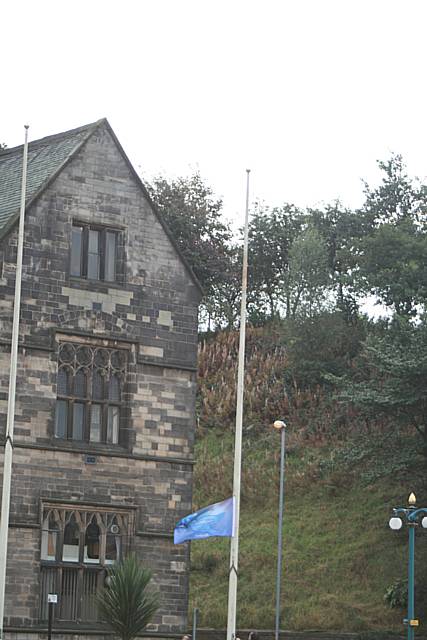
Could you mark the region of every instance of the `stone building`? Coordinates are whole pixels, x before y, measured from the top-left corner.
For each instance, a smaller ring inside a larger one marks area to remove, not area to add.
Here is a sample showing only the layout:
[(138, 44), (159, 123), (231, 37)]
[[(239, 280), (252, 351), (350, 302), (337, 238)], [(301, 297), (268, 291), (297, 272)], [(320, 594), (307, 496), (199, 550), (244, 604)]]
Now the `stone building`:
[[(199, 286), (105, 118), (93, 124), (29, 143), (29, 150), (15, 428), (5, 611), (6, 638), (35, 639), (46, 627), (48, 593), (58, 593), (54, 624), (57, 633), (105, 637), (97, 619), (93, 596), (104, 583), (108, 566), (132, 549), (153, 572), (153, 581), (160, 593), (161, 605), (150, 631), (152, 637), (181, 632), (187, 623), (188, 575), (188, 546), (173, 544), (172, 532), (176, 521), (191, 511), (196, 357)], [(22, 168), (22, 146), (0, 153), (0, 418), (4, 447), (17, 240), (17, 226)]]

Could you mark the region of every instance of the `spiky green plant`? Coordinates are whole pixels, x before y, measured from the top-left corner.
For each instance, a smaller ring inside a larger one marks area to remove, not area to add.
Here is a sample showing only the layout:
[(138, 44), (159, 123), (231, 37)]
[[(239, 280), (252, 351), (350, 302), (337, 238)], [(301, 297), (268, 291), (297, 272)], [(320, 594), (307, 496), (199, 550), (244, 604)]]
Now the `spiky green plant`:
[(110, 568), (108, 584), (97, 596), (97, 605), (100, 619), (109, 625), (116, 634), (123, 640), (132, 640), (142, 632), (152, 619), (158, 608), (158, 595), (148, 589), (151, 578), (150, 571), (142, 567), (136, 556), (131, 554)]

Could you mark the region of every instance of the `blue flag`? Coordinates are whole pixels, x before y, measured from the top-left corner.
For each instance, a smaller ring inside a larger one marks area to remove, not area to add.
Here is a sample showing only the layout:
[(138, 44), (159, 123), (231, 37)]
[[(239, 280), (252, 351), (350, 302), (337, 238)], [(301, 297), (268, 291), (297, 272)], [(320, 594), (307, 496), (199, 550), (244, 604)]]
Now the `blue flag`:
[(194, 539), (201, 539), (214, 536), (234, 536), (234, 496), (221, 502), (210, 505), (194, 513), (188, 515), (181, 519), (176, 525), (174, 532), (174, 543), (177, 544)]

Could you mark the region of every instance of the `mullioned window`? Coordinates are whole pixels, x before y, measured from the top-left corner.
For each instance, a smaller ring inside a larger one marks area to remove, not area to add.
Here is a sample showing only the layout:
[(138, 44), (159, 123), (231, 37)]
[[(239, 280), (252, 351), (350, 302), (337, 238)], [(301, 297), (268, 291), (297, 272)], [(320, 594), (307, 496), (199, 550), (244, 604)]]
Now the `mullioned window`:
[(82, 442), (103, 443), (115, 445), (120, 443), (120, 430), (122, 410), (122, 400), (126, 376), (127, 362), (127, 350), (111, 348), (65, 341), (59, 344), (58, 359), (57, 396), (55, 422), (55, 438)]
[(55, 608), (55, 616), (57, 620), (65, 622), (97, 622), (97, 612), (95, 601), (96, 595), (106, 582), (108, 567), (122, 558), (129, 551), (133, 527), (133, 513), (111, 508), (97, 508), (81, 506), (74, 508), (69, 506), (44, 505), (42, 510), (41, 537), (41, 582), (40, 615), (41, 620), (46, 620), (48, 613), (47, 595), (51, 593), (58, 595), (58, 604)]

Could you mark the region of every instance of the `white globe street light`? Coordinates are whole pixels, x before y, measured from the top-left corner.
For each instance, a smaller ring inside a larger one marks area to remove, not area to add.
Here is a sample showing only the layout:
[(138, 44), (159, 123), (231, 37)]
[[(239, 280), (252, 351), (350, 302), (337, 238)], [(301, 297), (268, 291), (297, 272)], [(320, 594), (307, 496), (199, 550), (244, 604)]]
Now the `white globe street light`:
[(427, 528), (427, 507), (416, 507), (416, 495), (412, 492), (408, 498), (408, 506), (395, 508), (393, 510), (393, 515), (388, 522), (391, 529), (397, 531), (401, 529), (404, 523), (407, 527), (409, 536), (408, 545), (408, 605), (407, 616), (404, 620), (404, 623), (407, 627), (407, 640), (414, 640), (414, 628), (419, 626), (419, 620), (415, 618), (415, 591), (414, 587), (415, 569), (415, 529), (420, 523), (423, 528)]
[(402, 520), (400, 518), (396, 517), (392, 517), (389, 522), (389, 527), (393, 530), (399, 530), (402, 528), (403, 524)]

